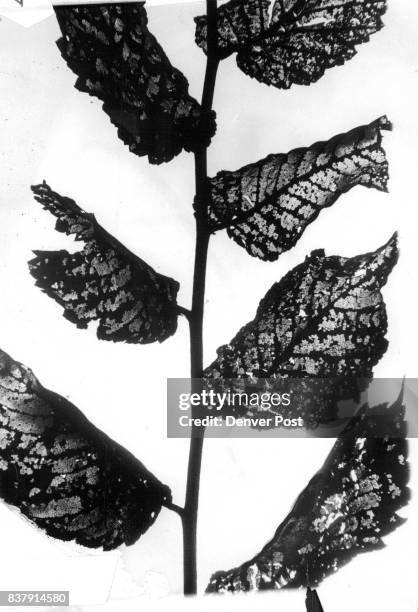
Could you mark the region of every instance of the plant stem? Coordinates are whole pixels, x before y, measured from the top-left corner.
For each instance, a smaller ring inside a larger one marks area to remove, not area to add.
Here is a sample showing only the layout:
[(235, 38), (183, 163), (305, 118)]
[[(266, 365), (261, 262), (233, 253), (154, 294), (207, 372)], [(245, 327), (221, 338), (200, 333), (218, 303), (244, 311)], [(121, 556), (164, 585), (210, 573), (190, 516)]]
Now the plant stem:
[[(195, 154), (195, 170), (196, 192), (195, 206), (196, 228), (196, 238), (192, 306), (189, 318), (190, 330), (190, 348), (192, 391), (198, 393), (201, 389), (201, 380), (203, 369), (203, 322), (207, 256), (210, 234), (207, 218), (208, 193), (207, 188), (207, 144), (197, 150)], [(197, 594), (196, 537), (200, 479), (204, 434), (201, 428), (192, 425), (187, 478), (185, 503), (182, 515), (184, 568), (184, 595)], [(207, 60), (201, 107), (203, 126), (211, 113), (218, 65), (217, 50), (217, 0), (207, 0), (208, 37)], [(199, 408), (192, 408), (192, 418), (196, 416)]]
[[(184, 593), (194, 595), (197, 591), (196, 538), (200, 476), (204, 436), (204, 432), (192, 424), (186, 490), (186, 495), (183, 516)], [(201, 384), (199, 378), (202, 374), (203, 366), (203, 347), (202, 330), (204, 299), (204, 291), (206, 264), (209, 235), (202, 230), (197, 221), (196, 249), (193, 299), (192, 316), (190, 320), (192, 393), (200, 392)], [(192, 418), (196, 416), (197, 410), (195, 406), (192, 410)]]

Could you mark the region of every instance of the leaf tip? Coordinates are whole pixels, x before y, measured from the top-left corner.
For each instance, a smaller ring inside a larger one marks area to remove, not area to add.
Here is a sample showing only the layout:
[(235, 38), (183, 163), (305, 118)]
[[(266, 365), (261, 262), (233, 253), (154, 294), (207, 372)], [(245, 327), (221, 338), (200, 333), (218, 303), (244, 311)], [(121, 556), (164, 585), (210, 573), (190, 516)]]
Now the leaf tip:
[(42, 188), (46, 186), (46, 183), (44, 179), (43, 182), (38, 184), (31, 185), (30, 188), (33, 193), (37, 194)]
[(399, 244), (398, 246), (399, 238), (398, 233), (399, 232), (395, 231), (389, 240), (379, 249), (384, 255), (386, 259), (393, 262), (392, 268), (397, 262), (399, 255)]
[(393, 129), (393, 123), (388, 119), (387, 115), (383, 115), (377, 119), (375, 123), (376, 123), (379, 128), (379, 129), (383, 130), (392, 131)]
[(375, 251), (362, 256), (363, 263), (360, 264), (360, 268), (365, 262), (370, 270), (374, 272), (381, 288), (386, 283), (389, 276), (398, 261), (399, 256), (398, 239), (398, 233), (395, 231), (389, 240)]
[(48, 183), (47, 183), (45, 179), (43, 179), (42, 183), (37, 184), (33, 185), (30, 186), (32, 192), (34, 196), (35, 200), (43, 204), (43, 198), (46, 193), (52, 194), (52, 190)]

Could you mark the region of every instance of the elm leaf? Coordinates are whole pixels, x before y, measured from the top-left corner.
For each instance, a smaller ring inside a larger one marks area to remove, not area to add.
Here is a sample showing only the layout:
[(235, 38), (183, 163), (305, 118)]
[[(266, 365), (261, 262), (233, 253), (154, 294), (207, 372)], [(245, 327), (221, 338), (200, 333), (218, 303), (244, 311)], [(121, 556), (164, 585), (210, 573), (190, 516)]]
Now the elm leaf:
[(163, 505), (171, 504), (171, 492), (129, 452), (98, 429), (69, 401), (41, 385), (30, 369), (15, 361), (4, 352), (0, 350), (0, 496), (6, 503), (17, 507), (24, 516), (50, 536), (67, 541), (73, 540), (86, 547), (110, 550), (122, 544), (131, 545), (153, 524)]
[(29, 262), (29, 268), (37, 286), (64, 308), (64, 316), (80, 328), (86, 328), (91, 321), (99, 320), (97, 335), (99, 339), (144, 344), (156, 341), (163, 341), (175, 333), (177, 326), (177, 308), (176, 297), (179, 287), (177, 281), (159, 274), (110, 235), (98, 224), (94, 216), (83, 211), (74, 201), (55, 192), (45, 183), (32, 187), (36, 200), (57, 218), (56, 230), (71, 235), (85, 243), (83, 250), (72, 253), (65, 251), (34, 251), (36, 257)]
[(316, 219), (322, 210), (334, 204), (343, 193), (358, 185), (387, 191), (388, 165), (382, 145), (382, 130), (391, 130), (391, 125), (386, 117), (381, 117), (370, 124), (356, 128), (348, 133), (338, 135), (328, 141), (315, 143), (309, 147), (295, 149), (286, 154), (270, 155), (266, 158), (235, 171), (222, 171), (210, 180), (211, 201), (209, 208), (209, 220), (214, 229), (226, 228), (228, 235), (251, 255), (263, 260), (274, 261), (284, 252), (293, 247), (301, 237), (306, 227)]
[[(356, 55), (356, 46), (369, 41), (371, 35), (383, 28), (382, 17), (386, 11), (386, 0), (231, 0), (218, 8), (218, 46), (220, 60), (236, 52), (237, 66), (246, 74), (262, 83), (284, 89), (290, 88), (293, 84), (308, 85), (319, 80), (327, 69), (343, 64)], [(196, 44), (207, 52), (207, 16), (196, 17)]]
[(143, 2), (127, 3), (78, 5), (54, 7), (63, 37), (57, 43), (63, 57), (72, 71), (78, 76), (76, 88), (102, 100), (104, 111), (118, 130), (118, 137), (138, 156), (148, 155), (150, 163), (157, 164), (169, 161), (183, 150), (193, 151), (203, 143), (208, 144), (215, 130), (214, 114), (204, 119), (199, 103), (188, 94), (188, 81), (181, 72), (172, 65), (158, 42), (148, 29), (147, 15)]
[[(260, 303), (254, 319), (243, 327), (230, 342), (217, 350), (217, 358), (203, 373), (208, 384), (228, 385), (231, 379), (253, 382), (264, 379), (276, 380), (279, 385), (284, 378), (307, 378), (308, 385), (321, 380), (329, 381), (327, 395), (316, 404), (300, 405), (298, 415), (315, 424), (334, 420), (337, 400), (358, 398), (362, 380), (370, 378), (374, 367), (387, 349), (387, 314), (381, 290), (398, 258), (396, 233), (385, 245), (373, 252), (350, 258), (336, 256), (326, 257), (323, 250), (313, 251), (302, 264), (298, 265), (272, 286)], [(233, 406), (239, 415), (252, 416), (247, 407)]]
[[(299, 496), (290, 513), (280, 525), (269, 543), (251, 560), (234, 569), (216, 573), (212, 576), (206, 592), (245, 591), (317, 586), (323, 579), (337, 570), (359, 553), (377, 550), (384, 546), (383, 538), (404, 522), (397, 512), (409, 502), (410, 494), (407, 484), (409, 479), (408, 450), (402, 394), (390, 408), (385, 404), (370, 409), (366, 406), (362, 407), (336, 441), (323, 466), (314, 476)], [(388, 432), (384, 437), (375, 436), (378, 430)], [(317, 606), (310, 609), (317, 611), (323, 609)]]

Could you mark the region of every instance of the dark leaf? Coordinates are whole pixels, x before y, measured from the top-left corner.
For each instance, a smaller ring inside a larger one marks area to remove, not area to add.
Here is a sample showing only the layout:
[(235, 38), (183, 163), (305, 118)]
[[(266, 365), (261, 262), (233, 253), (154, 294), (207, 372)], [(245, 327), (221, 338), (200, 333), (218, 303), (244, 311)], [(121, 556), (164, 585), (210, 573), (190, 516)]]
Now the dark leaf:
[[(369, 410), (365, 405), (352, 420), (334, 446), (324, 464), (299, 496), (292, 510), (277, 530), (272, 540), (250, 561), (229, 571), (214, 573), (206, 591), (211, 592), (262, 590), (288, 587), (315, 586), (359, 553), (376, 550), (384, 546), (382, 538), (404, 522), (397, 512), (409, 501), (409, 490), (407, 486), (409, 477), (408, 448), (402, 401), (401, 396), (389, 409), (386, 404)], [(376, 427), (381, 431), (383, 426), (388, 433), (385, 438), (375, 437)]]
[(7, 503), (15, 506), (34, 523), (49, 535), (62, 540), (71, 540), (88, 547), (111, 550), (123, 543), (131, 545), (153, 524), (162, 506), (171, 502), (170, 490), (159, 482), (135, 457), (91, 424), (78, 409), (62, 397), (42, 387), (31, 371), (0, 350), (0, 495)]
[(308, 587), (306, 597), (306, 612), (324, 612), (323, 608), (320, 601), (316, 590), (314, 588), (313, 590)]
[[(277, 378), (279, 384), (283, 377), (318, 379), (343, 379), (344, 383), (329, 385), (328, 396), (315, 405), (299, 406), (300, 414), (307, 422), (321, 423), (335, 419), (336, 400), (358, 398), (358, 380), (370, 378), (374, 366), (386, 351), (387, 316), (381, 290), (398, 258), (397, 240), (395, 234), (386, 245), (373, 252), (351, 258), (334, 256), (325, 257), (324, 251), (315, 251), (271, 288), (260, 303), (255, 318), (241, 329), (229, 344), (220, 347), (217, 352), (218, 357), (205, 371), (205, 378), (218, 384), (226, 379), (225, 386), (229, 385), (229, 379), (253, 380)], [(241, 414), (249, 408), (234, 407)]]
[[(369, 41), (370, 36), (383, 27), (382, 17), (386, 10), (386, 0), (231, 0), (218, 9), (218, 43), (220, 59), (237, 52), (237, 65), (244, 73), (261, 82), (280, 88), (288, 89), (294, 84), (309, 85), (322, 77), (326, 69), (342, 64), (356, 55), (356, 45)], [(207, 45), (207, 16), (196, 17), (196, 42), (206, 53)]]
[(183, 150), (192, 151), (202, 144), (208, 144), (215, 130), (214, 114), (206, 119), (202, 117), (200, 105), (188, 92), (188, 82), (182, 73), (173, 67), (156, 39), (149, 31), (147, 25), (148, 21), (143, 2), (133, 3), (54, 7), (63, 37), (57, 43), (64, 59), (78, 77), (76, 84), (77, 89), (97, 97), (103, 101), (103, 109), (117, 128), (119, 136), (132, 152), (140, 156), (147, 154), (151, 163), (159, 163), (169, 161)]
[(164, 340), (176, 332), (177, 324), (176, 297), (179, 287), (177, 282), (156, 272), (122, 245), (98, 224), (94, 216), (83, 211), (74, 201), (55, 192), (45, 183), (32, 187), (36, 199), (47, 210), (57, 217), (56, 229), (86, 243), (82, 250), (72, 254), (66, 251), (35, 251), (36, 257), (29, 262), (29, 268), (38, 286), (64, 308), (64, 316), (80, 328), (86, 328), (91, 321), (99, 320), (97, 335), (100, 339), (133, 343), (147, 343)]
[(295, 149), (287, 154), (270, 155), (257, 163), (248, 165), (234, 172), (222, 171), (210, 180), (211, 200), (209, 211), (210, 220), (214, 227), (227, 228), (228, 234), (251, 255), (264, 260), (275, 261), (281, 254), (295, 245), (308, 225), (316, 219), (322, 209), (333, 205), (340, 195), (357, 185), (387, 191), (388, 165), (382, 145), (382, 130), (391, 130), (391, 124), (385, 116), (372, 123), (337, 136), (328, 141), (315, 143), (311, 147)]

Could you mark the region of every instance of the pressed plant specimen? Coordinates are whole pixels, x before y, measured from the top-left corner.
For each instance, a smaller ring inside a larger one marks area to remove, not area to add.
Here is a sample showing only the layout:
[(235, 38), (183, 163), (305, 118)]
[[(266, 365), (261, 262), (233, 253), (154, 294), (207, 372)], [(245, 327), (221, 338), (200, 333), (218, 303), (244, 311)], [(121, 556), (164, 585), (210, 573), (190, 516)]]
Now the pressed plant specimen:
[[(217, 383), (228, 389), (232, 381), (265, 380), (274, 385), (296, 377), (322, 389), (298, 403), (297, 412), (310, 425), (328, 423), (338, 417), (339, 400), (356, 400), (386, 349), (387, 316), (381, 290), (398, 258), (396, 234), (376, 250), (351, 258), (327, 255), (318, 249), (272, 286), (261, 301), (253, 320), (243, 327), (229, 343), (219, 348), (216, 360), (206, 368), (203, 359), (204, 300), (208, 245), (213, 233), (224, 231), (253, 257), (272, 262), (299, 242), (307, 226), (355, 185), (386, 191), (389, 167), (382, 144), (383, 132), (392, 128), (386, 116), (325, 141), (282, 153), (276, 153), (239, 169), (208, 176), (207, 152), (216, 130), (216, 115), (212, 108), (217, 72), (223, 60), (236, 52), (238, 68), (261, 83), (283, 89), (317, 82), (325, 71), (352, 58), (358, 46), (381, 28), (386, 5), (384, 0), (231, 0), (218, 8), (216, 0), (207, 0), (206, 15), (196, 18), (196, 42), (206, 55), (206, 69), (201, 103), (189, 95), (187, 79), (171, 63), (148, 27), (144, 3), (67, 6), (55, 9), (62, 36), (58, 43), (62, 56), (77, 76), (76, 88), (100, 99), (121, 140), (137, 156), (147, 156), (152, 165), (170, 161), (184, 150), (193, 153), (195, 161), (195, 199), (191, 208), (197, 223), (192, 303), (190, 309), (177, 304), (178, 282), (160, 274), (113, 237), (75, 201), (54, 191), (46, 182), (32, 187), (35, 199), (57, 219), (56, 228), (84, 244), (80, 251), (37, 251), (28, 266), (38, 286), (64, 309), (64, 316), (81, 329), (96, 321), (98, 339), (139, 344), (162, 342), (176, 332), (178, 316), (185, 316), (190, 326), (190, 375), (194, 392)], [(0, 495), (51, 536), (106, 550), (134, 543), (151, 526), (163, 506), (179, 514), (182, 520), (184, 547), (184, 593), (197, 592), (196, 541), (200, 475), (204, 436), (192, 426), (185, 503), (174, 503), (170, 491), (141, 462), (91, 424), (71, 403), (40, 384), (31, 371), (2, 352), (0, 374)], [(251, 560), (231, 570), (213, 574), (207, 592), (242, 591), (306, 586), (308, 610), (321, 610), (315, 586), (359, 552), (380, 548), (383, 536), (400, 524), (399, 509), (408, 502), (408, 468), (402, 395), (391, 407), (362, 406), (341, 434), (320, 471), (311, 480), (269, 543)], [(376, 415), (383, 415), (386, 436), (376, 436)], [(232, 413), (246, 416), (248, 408), (231, 406)]]

